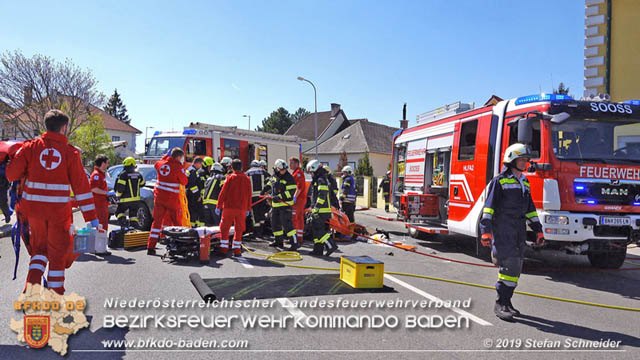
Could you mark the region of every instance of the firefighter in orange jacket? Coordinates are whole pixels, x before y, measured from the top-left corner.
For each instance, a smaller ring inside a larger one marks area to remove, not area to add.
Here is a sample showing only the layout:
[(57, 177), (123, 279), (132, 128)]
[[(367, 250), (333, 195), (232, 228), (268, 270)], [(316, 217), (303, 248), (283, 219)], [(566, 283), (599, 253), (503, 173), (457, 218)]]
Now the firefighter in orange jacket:
[(71, 266), (74, 259), (72, 240), (69, 233), (72, 222), (72, 210), (69, 196), (72, 189), (85, 221), (90, 222), (92, 227), (97, 228), (99, 223), (96, 214), (94, 201), (90, 186), (83, 168), (79, 151), (69, 144), (65, 134), (69, 120), (68, 116), (58, 110), (52, 110), (46, 113), (44, 120), (47, 131), (42, 136), (25, 142), (8, 165), (6, 173), (8, 180), (15, 181), (26, 178), (24, 189), (20, 203), (21, 211), (26, 215), (30, 228), (30, 251), (31, 259), (26, 283), (40, 284), (48, 262), (49, 269), (47, 279), (48, 287), (59, 294), (64, 294), (65, 269)]
[(296, 230), (297, 239), (299, 248), (302, 244), (304, 232), (304, 211), (307, 200), (307, 191), (306, 182), (303, 170), (300, 167), (299, 159), (295, 157), (291, 157), (289, 160), (289, 166), (292, 171), (292, 175), (296, 183), (296, 190), (294, 196), (294, 204), (292, 214), (294, 227)]
[(223, 255), (227, 254), (229, 246), (229, 230), (232, 223), (234, 224), (233, 255), (241, 256), (242, 235), (245, 229), (245, 221), (251, 210), (251, 201), (252, 191), (251, 182), (248, 176), (242, 172), (242, 162), (238, 159), (233, 159), (231, 166), (234, 172), (227, 177), (219, 195), (216, 213), (218, 216), (222, 212), (220, 228), (221, 241), (220, 250)]
[(155, 247), (163, 226), (179, 226), (181, 223), (181, 217), (182, 213), (180, 199), (179, 195), (180, 191), (180, 185), (184, 186), (189, 182), (183, 166), (184, 162), (184, 151), (177, 147), (170, 150), (170, 155), (166, 155), (159, 161), (154, 164), (155, 168), (158, 173), (158, 177), (154, 191), (154, 199), (153, 222), (151, 228), (147, 246), (147, 255), (155, 255)]

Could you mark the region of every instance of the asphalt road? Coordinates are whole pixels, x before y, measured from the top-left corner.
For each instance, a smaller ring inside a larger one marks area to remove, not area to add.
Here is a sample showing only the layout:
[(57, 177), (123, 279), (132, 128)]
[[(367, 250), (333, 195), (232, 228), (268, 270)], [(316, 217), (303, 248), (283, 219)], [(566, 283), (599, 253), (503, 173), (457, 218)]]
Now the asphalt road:
[[(105, 307), (106, 299), (133, 300), (198, 300), (199, 296), (187, 277), (195, 271), (203, 278), (223, 278), (296, 275), (328, 272), (278, 266), (245, 252), (243, 260), (214, 257), (207, 266), (194, 262), (170, 262), (142, 251), (116, 250), (110, 258), (82, 255), (66, 273), (66, 291), (86, 296), (88, 307), (85, 312), (91, 319), (91, 326), (70, 338), (68, 358), (112, 359), (219, 358), (246, 359), (252, 358), (307, 359), (343, 358), (378, 359), (390, 357), (412, 358), (495, 359), (540, 359), (552, 357), (591, 359), (611, 358), (636, 359), (640, 357), (639, 313), (588, 306), (519, 295), (515, 295), (513, 302), (524, 314), (513, 323), (502, 322), (492, 314), (496, 291), (464, 285), (402, 276), (385, 276), (384, 285), (394, 288), (394, 292), (302, 297), (283, 297), (266, 308), (117, 309)], [(558, 271), (529, 271), (522, 276), (517, 290), (584, 301), (636, 308), (640, 308), (640, 271), (592, 271), (585, 256), (572, 256), (543, 252), (526, 261), (528, 266), (551, 267)], [(385, 263), (385, 270), (417, 274), (493, 286), (497, 275), (497, 269), (457, 264), (382, 246), (364, 243), (342, 243), (339, 251), (329, 259), (308, 256), (309, 244), (301, 251), (304, 260), (293, 264), (338, 268), (340, 255), (368, 255)], [(150, 325), (145, 328), (104, 328), (106, 316), (162, 315), (245, 316), (290, 316), (308, 327), (295, 329), (291, 322), (286, 328), (246, 326), (237, 320), (231, 328), (163, 329)], [(0, 239), (0, 272), (3, 276), (0, 303), (7, 310), (0, 313), (0, 358), (58, 358), (49, 348), (37, 351), (20, 347), (8, 326), (11, 316), (18, 320), (21, 314), (12, 310), (12, 303), (19, 295), (24, 285), (28, 261), (27, 253), (22, 251), (17, 280), (11, 281), (14, 261), (10, 238)], [(401, 223), (376, 219), (377, 210), (356, 213), (357, 222), (372, 228), (381, 228), (392, 232), (392, 240), (418, 245), (419, 250), (432, 254), (472, 262), (489, 264), (473, 256), (475, 245), (464, 237), (444, 237), (433, 242), (415, 240), (407, 236)], [(164, 349), (158, 341), (151, 346), (106, 352), (102, 340), (132, 340), (136, 345), (148, 339), (185, 340), (248, 341), (245, 349), (192, 349), (187, 353)], [(315, 300), (345, 300), (432, 301), (432, 308), (351, 308), (285, 307), (290, 301)], [(398, 318), (397, 327), (335, 329), (314, 327), (312, 322), (323, 316), (330, 318), (339, 314), (357, 319), (379, 315), (389, 321)], [(459, 318), (462, 326), (449, 328), (407, 328), (413, 316), (424, 320), (438, 316)], [(620, 342), (619, 346), (608, 349), (575, 346), (579, 340)], [(434, 307), (438, 300), (470, 300), (470, 306), (456, 309)], [(245, 242), (250, 248), (264, 252), (271, 251), (263, 242)], [(640, 266), (640, 260), (630, 260), (624, 268)], [(640, 257), (638, 248), (629, 249), (630, 256)], [(74, 215), (77, 226), (83, 223), (81, 215)], [(574, 269), (570, 272), (562, 271), (562, 267)]]

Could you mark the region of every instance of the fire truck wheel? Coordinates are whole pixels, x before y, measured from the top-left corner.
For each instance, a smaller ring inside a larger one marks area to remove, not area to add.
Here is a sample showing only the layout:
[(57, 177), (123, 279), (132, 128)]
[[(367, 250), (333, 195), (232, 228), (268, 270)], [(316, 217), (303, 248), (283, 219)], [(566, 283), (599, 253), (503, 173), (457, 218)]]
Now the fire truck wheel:
[(420, 231), (412, 227), (408, 228), (409, 235), (413, 238), (421, 240), (434, 240), (438, 236), (435, 234), (431, 234)]
[(625, 261), (627, 250), (626, 244), (609, 242), (606, 249), (600, 249), (586, 252), (592, 266), (605, 269), (616, 269), (621, 267)]

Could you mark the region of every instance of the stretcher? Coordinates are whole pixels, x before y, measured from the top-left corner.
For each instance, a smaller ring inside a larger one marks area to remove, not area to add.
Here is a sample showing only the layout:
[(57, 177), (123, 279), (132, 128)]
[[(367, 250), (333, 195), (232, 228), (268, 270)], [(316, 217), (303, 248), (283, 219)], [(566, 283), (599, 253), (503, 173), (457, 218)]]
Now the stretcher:
[[(182, 226), (163, 227), (162, 234), (164, 235), (166, 246), (166, 252), (162, 255), (161, 259), (181, 259), (188, 260), (198, 258), (201, 263), (208, 263), (210, 259), (210, 253), (219, 247), (221, 234), (219, 226), (203, 227), (193, 228)], [(232, 226), (229, 231), (230, 238), (234, 235), (234, 227)]]

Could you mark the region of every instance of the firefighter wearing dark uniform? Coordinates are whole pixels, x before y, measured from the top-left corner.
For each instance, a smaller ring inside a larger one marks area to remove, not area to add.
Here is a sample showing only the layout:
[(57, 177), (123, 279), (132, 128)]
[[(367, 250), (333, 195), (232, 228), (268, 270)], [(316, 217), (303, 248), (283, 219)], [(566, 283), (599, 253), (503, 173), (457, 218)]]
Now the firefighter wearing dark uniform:
[[(204, 196), (204, 186), (206, 182), (211, 175), (211, 167), (214, 163), (214, 159), (208, 156), (203, 158), (203, 164), (202, 169), (198, 170), (197, 174), (202, 184), (201, 195)], [(202, 222), (205, 219), (201, 219)]]
[(286, 237), (290, 239), (290, 246), (287, 250), (292, 251), (298, 248), (296, 232), (292, 220), (293, 195), (294, 195), (297, 187), (294, 178), (288, 171), (288, 165), (284, 160), (280, 159), (275, 161), (274, 170), (275, 174), (272, 180), (271, 192), (272, 200), (272, 205), (271, 226), (275, 240), (268, 245), (274, 247), (283, 247), (283, 238)]
[[(130, 225), (137, 228), (140, 228), (137, 215), (142, 202), (140, 195), (140, 189), (145, 186), (145, 182), (144, 178), (136, 169), (136, 163), (134, 157), (126, 157), (123, 162), (124, 169), (119, 175), (114, 188), (116, 195), (119, 199), (117, 208), (115, 214), (119, 224), (124, 228)], [(127, 222), (127, 212), (128, 211), (129, 219)]]
[(231, 165), (232, 163), (232, 159), (229, 157), (223, 157), (220, 162), (224, 169), (224, 174), (227, 175), (231, 173), (232, 173)]
[(220, 217), (214, 212), (217, 207), (220, 192), (225, 181), (224, 169), (222, 165), (218, 163), (214, 163), (212, 166), (212, 174), (206, 181), (204, 190), (203, 203), (205, 210), (205, 226), (218, 226), (220, 223)]
[(314, 240), (314, 246), (311, 255), (323, 255), (325, 246), (327, 250), (326, 256), (330, 255), (338, 248), (336, 242), (330, 235), (329, 221), (332, 215), (331, 210), (331, 187), (327, 171), (318, 160), (312, 160), (307, 165), (307, 172), (313, 175), (311, 189), (312, 229)]
[(258, 160), (252, 160), (250, 169), (245, 173), (250, 178), (252, 186), (252, 204), (254, 204), (251, 211), (252, 215), (249, 221), (250, 227), (247, 228), (252, 230), (254, 236), (259, 237), (263, 236), (263, 231), (267, 213), (269, 209), (266, 201), (260, 201), (263, 189), (265, 188), (265, 184), (269, 181), (270, 176), (268, 172), (262, 168)]
[(537, 244), (541, 246), (544, 242), (542, 230), (531, 195), (529, 182), (522, 173), (525, 169), (531, 155), (529, 148), (525, 145), (516, 143), (507, 148), (503, 160), (505, 167), (501, 173), (493, 179), (489, 185), (480, 225), (482, 246), (492, 246), (492, 259), (499, 267), (498, 280), (496, 284), (497, 298), (494, 311), (501, 320), (513, 321), (513, 316), (521, 314), (512, 305), (511, 300), (522, 269), (527, 231), (527, 220), (531, 228), (537, 235)]
[(188, 178), (188, 182), (186, 188), (186, 193), (190, 218), (190, 223), (192, 227), (195, 227), (205, 225), (201, 218), (204, 218), (203, 209), (204, 211), (201, 193), (204, 188), (204, 184), (201, 180), (199, 173), (203, 166), (204, 160), (197, 156), (190, 167), (185, 171)]
[(385, 206), (385, 212), (389, 212), (390, 198), (390, 176), (391, 172), (387, 171), (386, 175), (381, 182), (378, 188), (378, 193), (382, 192), (383, 198), (384, 196)]
[(342, 190), (340, 198), (342, 211), (346, 214), (350, 222), (354, 223), (355, 220), (354, 217), (356, 198), (357, 197), (355, 180), (353, 176), (353, 170), (350, 166), (346, 166), (342, 169), (343, 177)]

